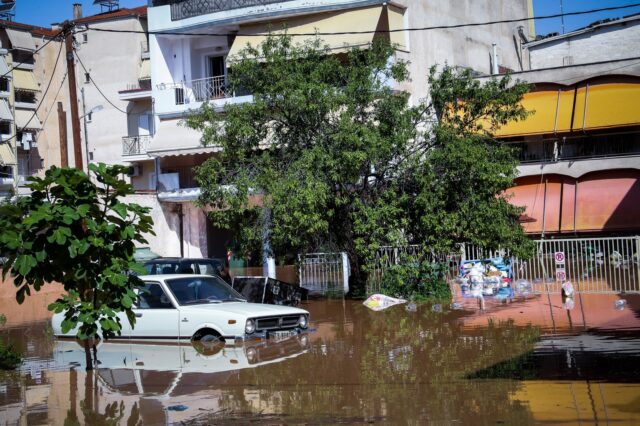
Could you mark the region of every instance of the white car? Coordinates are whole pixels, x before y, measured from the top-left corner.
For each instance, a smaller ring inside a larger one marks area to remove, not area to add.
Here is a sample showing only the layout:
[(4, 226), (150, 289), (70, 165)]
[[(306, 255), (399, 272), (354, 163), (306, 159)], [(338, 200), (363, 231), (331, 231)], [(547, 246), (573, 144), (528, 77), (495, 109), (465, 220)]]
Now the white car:
[[(119, 314), (122, 327), (121, 338), (148, 340), (165, 339), (198, 340), (208, 341), (223, 340), (227, 343), (232, 343), (238, 340), (273, 337), (281, 338), (298, 334), (307, 330), (309, 323), (309, 311), (293, 307), (248, 303), (241, 296), (220, 278), (206, 275), (179, 274), (177, 275), (155, 275), (139, 276), (144, 283), (138, 294), (138, 299), (133, 309), (136, 319), (136, 325), (132, 328), (124, 313)], [(53, 330), (56, 336), (75, 337), (77, 329), (62, 334), (61, 324), (65, 313), (55, 314), (52, 320)]]

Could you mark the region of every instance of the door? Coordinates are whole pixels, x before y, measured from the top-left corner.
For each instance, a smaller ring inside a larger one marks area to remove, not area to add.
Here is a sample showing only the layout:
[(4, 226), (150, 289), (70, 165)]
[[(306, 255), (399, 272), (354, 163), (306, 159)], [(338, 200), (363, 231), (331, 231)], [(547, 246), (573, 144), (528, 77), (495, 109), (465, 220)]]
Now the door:
[(150, 116), (147, 114), (142, 114), (138, 116), (138, 135), (141, 136), (147, 136), (151, 134), (151, 123)]
[(213, 56), (208, 58), (207, 70), (209, 78), (206, 85), (207, 96), (212, 99), (223, 98), (225, 95), (226, 85), (224, 56)]
[(132, 339), (151, 339), (178, 338), (179, 334), (178, 311), (159, 283), (151, 282), (146, 282), (140, 288), (136, 305), (133, 310), (136, 317), (136, 323), (132, 330), (130, 335)]

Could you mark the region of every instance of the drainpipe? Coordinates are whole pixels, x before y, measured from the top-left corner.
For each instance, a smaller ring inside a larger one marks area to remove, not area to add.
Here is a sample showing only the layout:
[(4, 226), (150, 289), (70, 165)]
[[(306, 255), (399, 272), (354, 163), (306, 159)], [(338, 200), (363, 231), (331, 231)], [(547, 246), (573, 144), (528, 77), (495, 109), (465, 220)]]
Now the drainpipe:
[(496, 43), (492, 43), (492, 75), (496, 75), (499, 74), (498, 60), (497, 49), (497, 45)]
[(183, 205), (179, 202), (177, 209), (177, 213), (179, 220), (179, 231), (180, 251), (180, 257), (183, 258), (184, 256), (184, 218)]

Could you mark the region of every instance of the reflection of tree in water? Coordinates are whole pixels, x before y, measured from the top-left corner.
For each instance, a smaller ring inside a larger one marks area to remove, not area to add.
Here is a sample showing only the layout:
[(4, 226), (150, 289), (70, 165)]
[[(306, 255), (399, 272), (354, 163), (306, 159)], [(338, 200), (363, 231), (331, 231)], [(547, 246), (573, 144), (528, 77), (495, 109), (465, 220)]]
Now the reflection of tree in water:
[(513, 380), (467, 380), (466, 375), (530, 351), (540, 335), (536, 327), (518, 327), (511, 321), (495, 323), (490, 321), (486, 328), (469, 331), (463, 329), (454, 312), (437, 313), (424, 306), (416, 313), (410, 314), (400, 307), (380, 312), (370, 312), (358, 304), (353, 307), (354, 324), (353, 332), (342, 326), (338, 337), (313, 343), (311, 349), (313, 356), (305, 355), (279, 363), (239, 372), (239, 384), (252, 384), (226, 392), (228, 397), (220, 401), (220, 408), (238, 412), (250, 410), (247, 394), (260, 401), (261, 411), (303, 416), (335, 414), (333, 419), (361, 416), (365, 419), (383, 418), (419, 421), (441, 421), (458, 419), (465, 423), (482, 423), (482, 419), (518, 424), (531, 422), (532, 418), (526, 406), (508, 397), (520, 386)]
[(79, 425), (83, 424), (95, 426), (113, 426), (123, 424), (126, 415), (126, 422), (127, 426), (137, 426), (142, 424), (141, 413), (136, 401), (129, 412), (123, 401), (115, 401), (107, 404), (100, 408), (99, 400), (100, 394), (97, 381), (98, 377), (95, 371), (86, 373), (84, 382), (84, 398), (79, 403), (80, 410), (82, 414), (83, 422), (80, 421), (76, 410), (77, 374), (75, 370), (70, 370), (69, 390), (70, 394), (70, 408), (67, 412), (67, 416), (64, 422), (65, 426)]

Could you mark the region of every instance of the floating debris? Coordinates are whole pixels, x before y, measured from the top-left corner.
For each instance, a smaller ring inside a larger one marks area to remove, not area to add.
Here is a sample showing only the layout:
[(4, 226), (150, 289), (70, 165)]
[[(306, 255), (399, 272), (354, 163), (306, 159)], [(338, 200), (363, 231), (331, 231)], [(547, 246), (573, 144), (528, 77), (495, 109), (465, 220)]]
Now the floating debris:
[(403, 299), (395, 298), (387, 296), (380, 294), (374, 294), (365, 300), (363, 303), (365, 306), (374, 311), (379, 311), (390, 307), (399, 304), (407, 303), (407, 300)]
[(169, 411), (184, 411), (188, 409), (188, 406), (184, 405), (173, 405), (175, 406), (170, 406), (166, 408)]

